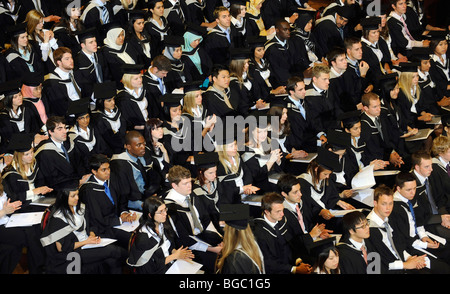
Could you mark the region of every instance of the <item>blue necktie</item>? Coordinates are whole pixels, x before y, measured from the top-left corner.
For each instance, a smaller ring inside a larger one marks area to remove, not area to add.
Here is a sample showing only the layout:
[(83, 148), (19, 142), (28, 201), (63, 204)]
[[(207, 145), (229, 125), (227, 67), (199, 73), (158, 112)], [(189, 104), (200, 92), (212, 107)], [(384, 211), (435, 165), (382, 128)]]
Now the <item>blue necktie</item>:
[(102, 18), (103, 24), (105, 24), (109, 23), (109, 13), (106, 7), (105, 6), (101, 6), (102, 12)]
[(415, 232), (417, 235), (417, 231), (416, 220), (415, 215), (412, 202), (408, 200), (408, 203), (410, 211), (412, 215), (413, 220), (414, 222)]
[(65, 155), (67, 161), (70, 163), (70, 161), (68, 153), (63, 144), (61, 142), (61, 148)]
[(158, 78), (159, 86), (160, 90), (163, 95), (165, 94), (163, 82), (161, 78)]
[(110, 190), (108, 186), (106, 180), (103, 185), (105, 188), (105, 192), (108, 197), (114, 206), (114, 201), (111, 195)]
[(426, 179), (425, 182), (426, 191), (428, 199), (429, 200), (432, 211), (432, 212), (434, 215), (438, 214), (437, 206), (436, 205), (433, 197), (431, 193), (431, 189), (430, 188), (428, 179)]

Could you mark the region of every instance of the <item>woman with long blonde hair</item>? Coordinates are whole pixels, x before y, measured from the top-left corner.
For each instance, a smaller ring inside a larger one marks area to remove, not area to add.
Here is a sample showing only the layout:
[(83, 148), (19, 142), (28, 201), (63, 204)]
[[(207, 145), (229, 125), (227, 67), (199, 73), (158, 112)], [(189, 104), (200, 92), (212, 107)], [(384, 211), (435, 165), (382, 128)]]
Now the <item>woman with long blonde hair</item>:
[(399, 85), (400, 91), (398, 97), (398, 103), (404, 116), (406, 119), (408, 125), (418, 127), (425, 126), (425, 123), (431, 121), (433, 114), (431, 114), (427, 108), (426, 102), (423, 98), (421, 89), (418, 83), (419, 79), (418, 70), (417, 66), (413, 64), (411, 67), (405, 65), (399, 79)]
[(216, 262), (216, 272), (220, 274), (265, 274), (264, 261), (264, 257), (256, 241), (252, 231), (248, 224), (248, 220), (235, 220), (226, 222), (224, 230), (223, 247), (221, 253)]

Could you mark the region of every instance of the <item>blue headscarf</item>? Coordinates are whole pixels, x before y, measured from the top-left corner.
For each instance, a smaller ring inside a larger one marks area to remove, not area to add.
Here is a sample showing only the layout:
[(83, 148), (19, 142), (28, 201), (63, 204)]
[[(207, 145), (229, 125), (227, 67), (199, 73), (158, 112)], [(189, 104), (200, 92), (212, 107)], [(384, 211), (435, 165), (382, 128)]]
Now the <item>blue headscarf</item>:
[(200, 57), (198, 52), (199, 46), (196, 47), (198, 48), (192, 48), (190, 44), (194, 41), (200, 39), (200, 43), (203, 39), (203, 37), (199, 36), (188, 31), (183, 35), (185, 42), (186, 43), (182, 47), (183, 52), (187, 53), (186, 55), (190, 58), (201, 74), (203, 74), (201, 66), (201, 62)]

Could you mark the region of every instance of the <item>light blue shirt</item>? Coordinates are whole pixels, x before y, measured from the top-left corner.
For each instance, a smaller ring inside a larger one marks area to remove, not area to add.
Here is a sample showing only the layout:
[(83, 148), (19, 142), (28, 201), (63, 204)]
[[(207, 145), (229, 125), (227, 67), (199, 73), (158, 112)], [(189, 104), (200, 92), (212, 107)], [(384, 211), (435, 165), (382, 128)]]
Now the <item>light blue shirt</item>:
[[(140, 192), (143, 193), (144, 193), (145, 189), (145, 184), (144, 180), (140, 171), (134, 168), (133, 169), (133, 176)], [(130, 158), (131, 159), (135, 162), (136, 162), (141, 159), (139, 157), (135, 157), (126, 151)], [(141, 163), (144, 165), (145, 159), (144, 161), (142, 157)]]

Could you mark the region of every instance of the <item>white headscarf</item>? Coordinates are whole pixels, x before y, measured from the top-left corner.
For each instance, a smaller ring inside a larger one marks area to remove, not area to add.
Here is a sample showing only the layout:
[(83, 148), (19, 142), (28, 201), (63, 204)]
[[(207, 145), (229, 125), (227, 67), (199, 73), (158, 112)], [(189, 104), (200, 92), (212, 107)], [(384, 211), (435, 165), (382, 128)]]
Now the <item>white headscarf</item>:
[(108, 47), (121, 52), (117, 53), (113, 52), (114, 53), (127, 64), (135, 64), (135, 62), (128, 54), (125, 49), (126, 49), (126, 44), (120, 45), (116, 45), (116, 41), (120, 33), (124, 32), (124, 29), (120, 28), (113, 28), (108, 31), (106, 38), (104, 40), (104, 44)]

